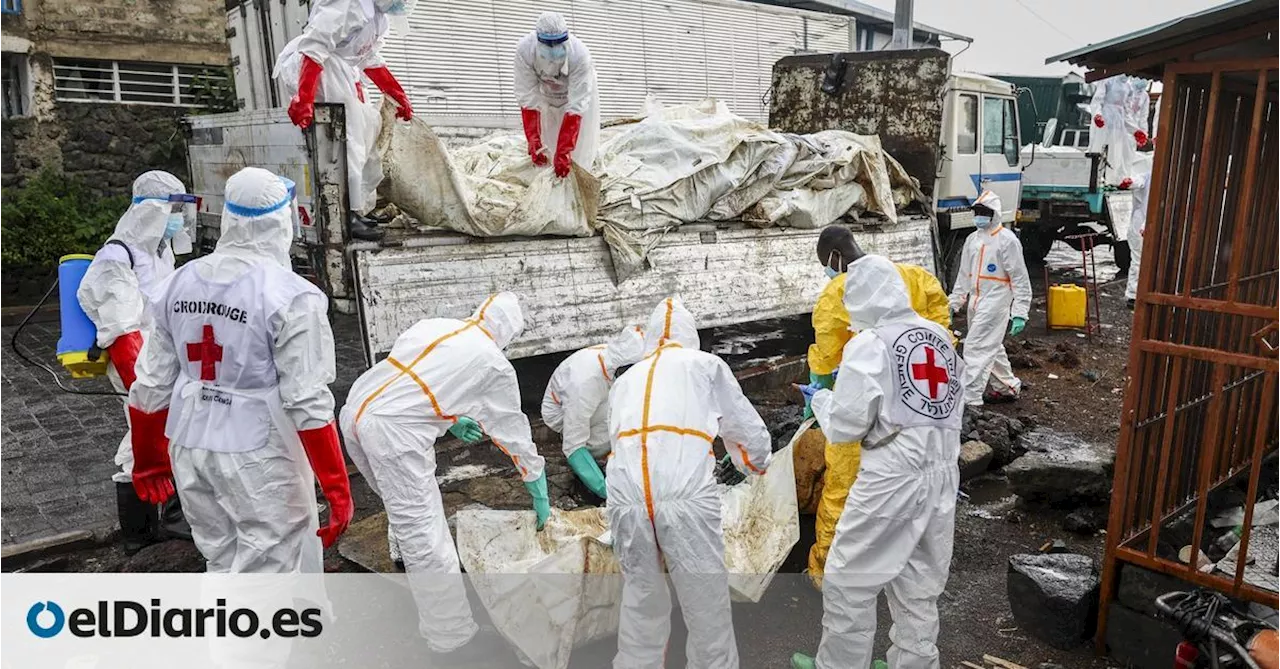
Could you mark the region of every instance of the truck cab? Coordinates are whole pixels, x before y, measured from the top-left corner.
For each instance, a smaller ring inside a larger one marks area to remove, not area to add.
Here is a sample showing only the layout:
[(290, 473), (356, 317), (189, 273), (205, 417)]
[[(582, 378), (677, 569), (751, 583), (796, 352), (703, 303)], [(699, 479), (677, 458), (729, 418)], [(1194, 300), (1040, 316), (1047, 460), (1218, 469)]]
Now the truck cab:
[[(1019, 148), (1018, 108), (1015, 88), (1009, 83), (978, 74), (956, 73), (948, 78), (944, 100), (938, 169), (935, 176), (934, 209), (941, 214), (966, 212), (973, 201), (983, 190), (990, 190), (1000, 197), (1002, 204), (1002, 220), (1007, 223), (1014, 221), (1020, 199), (1021, 171)], [(957, 231), (974, 227), (969, 216), (947, 216), (949, 229)]]

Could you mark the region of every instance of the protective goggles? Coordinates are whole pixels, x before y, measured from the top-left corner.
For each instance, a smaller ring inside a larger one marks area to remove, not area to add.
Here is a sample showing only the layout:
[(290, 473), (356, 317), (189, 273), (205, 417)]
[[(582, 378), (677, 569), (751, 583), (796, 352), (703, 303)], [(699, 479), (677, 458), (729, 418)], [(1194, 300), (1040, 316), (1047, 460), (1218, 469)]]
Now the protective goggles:
[(134, 196), (132, 199), (133, 204), (138, 204), (145, 201), (166, 201), (174, 205), (173, 209), (175, 212), (192, 205), (196, 211), (199, 209), (203, 199), (200, 196), (183, 193), (176, 193), (166, 196)]
[(539, 43), (549, 46), (555, 46), (563, 43), (567, 41), (569, 35), (567, 31), (560, 33), (553, 34), (539, 33), (536, 36)]

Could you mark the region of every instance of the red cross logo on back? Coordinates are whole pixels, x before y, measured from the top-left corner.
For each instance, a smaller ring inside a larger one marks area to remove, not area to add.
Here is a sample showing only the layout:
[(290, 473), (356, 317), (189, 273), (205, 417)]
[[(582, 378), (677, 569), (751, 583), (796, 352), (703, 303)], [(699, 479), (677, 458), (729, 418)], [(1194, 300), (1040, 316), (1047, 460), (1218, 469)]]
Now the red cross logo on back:
[(203, 338), (199, 341), (186, 344), (188, 362), (201, 362), (200, 378), (203, 381), (211, 381), (216, 379), (217, 373), (217, 363), (222, 361), (223, 347), (216, 343), (213, 326), (207, 323), (203, 327)]
[(924, 347), (926, 359), (924, 363), (911, 363), (911, 378), (918, 380), (928, 380), (930, 399), (938, 399), (938, 386), (947, 384), (950, 380), (946, 367), (936, 365), (935, 360), (936, 350), (928, 345)]

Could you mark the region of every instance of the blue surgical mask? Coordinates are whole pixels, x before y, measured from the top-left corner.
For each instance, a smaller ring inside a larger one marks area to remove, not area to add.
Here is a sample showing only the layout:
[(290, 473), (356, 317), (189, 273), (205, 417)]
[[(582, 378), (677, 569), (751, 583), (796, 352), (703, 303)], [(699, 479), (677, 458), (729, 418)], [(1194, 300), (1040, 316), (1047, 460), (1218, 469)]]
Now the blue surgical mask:
[(549, 45), (538, 43), (538, 49), (539, 53), (544, 59), (552, 61), (562, 61), (567, 57), (567, 52), (564, 43), (553, 45)]
[(163, 237), (166, 240), (172, 239), (185, 225), (185, 220), (183, 214), (179, 213), (171, 213), (168, 217)]
[(824, 267), (824, 272), (828, 278), (834, 278), (840, 274), (838, 271), (833, 268), (828, 266), (829, 267)]
[(974, 215), (973, 219), (974, 223), (977, 228), (985, 230), (990, 228), (993, 224), (993, 218), (989, 216)]
[(408, 9), (403, 1), (399, 0), (393, 0), (383, 9), (384, 13), (394, 16), (403, 16), (408, 13)]

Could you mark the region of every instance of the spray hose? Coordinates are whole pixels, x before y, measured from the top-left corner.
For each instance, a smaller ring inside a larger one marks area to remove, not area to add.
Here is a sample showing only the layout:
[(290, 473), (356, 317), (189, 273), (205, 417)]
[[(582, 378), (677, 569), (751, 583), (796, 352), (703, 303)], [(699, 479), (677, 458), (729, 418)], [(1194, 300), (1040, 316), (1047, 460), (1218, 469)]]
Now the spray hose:
[(46, 302), (48, 298), (58, 287), (58, 281), (55, 277), (53, 282), (37, 304), (32, 309), (18, 326), (10, 340), (11, 349), (18, 357), (30, 366), (44, 370), (51, 375), (59, 389), (68, 394), (100, 396), (128, 397), (127, 393), (112, 391), (99, 391), (77, 390), (67, 387), (60, 376), (54, 369), (27, 356), (18, 345), (18, 337), (34, 316)]

